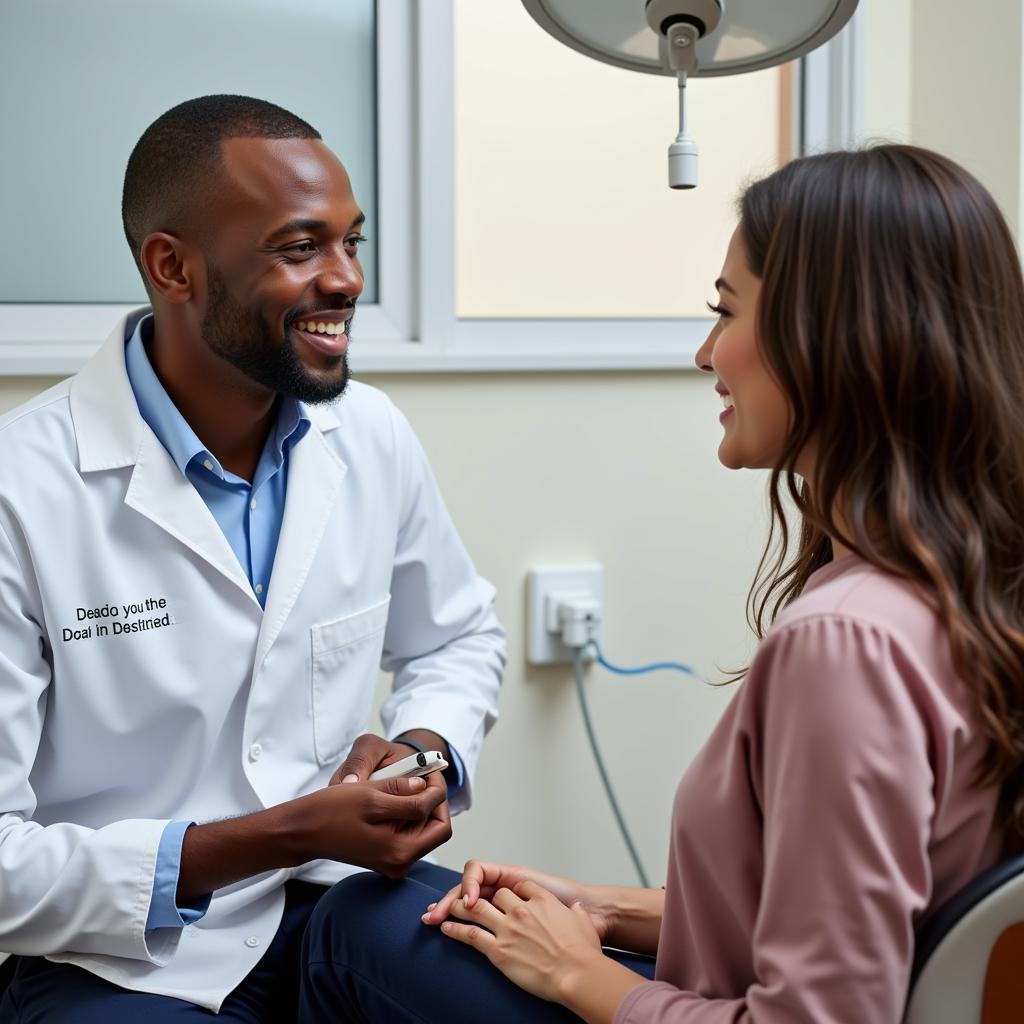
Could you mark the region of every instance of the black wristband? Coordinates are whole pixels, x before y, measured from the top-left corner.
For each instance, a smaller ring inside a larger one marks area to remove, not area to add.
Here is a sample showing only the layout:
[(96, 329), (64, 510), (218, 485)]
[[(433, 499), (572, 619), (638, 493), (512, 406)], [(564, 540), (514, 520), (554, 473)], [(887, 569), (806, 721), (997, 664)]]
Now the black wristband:
[(404, 735), (399, 736), (394, 738), (391, 742), (398, 743), (411, 747), (418, 753), (427, 753), (431, 749)]

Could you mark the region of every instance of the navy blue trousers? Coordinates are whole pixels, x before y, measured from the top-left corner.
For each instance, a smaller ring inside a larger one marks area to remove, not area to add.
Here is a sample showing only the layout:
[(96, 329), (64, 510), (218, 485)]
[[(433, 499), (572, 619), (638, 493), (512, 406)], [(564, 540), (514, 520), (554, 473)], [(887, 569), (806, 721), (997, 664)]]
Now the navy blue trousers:
[[(316, 907), (306, 932), (302, 953), (301, 1022), (345, 1022), (349, 1024), (521, 1024), (562, 1024), (580, 1019), (562, 1007), (533, 997), (512, 984), (480, 953), (418, 920), (428, 905), (458, 882), (459, 874), (434, 867), (433, 875), (415, 874), (397, 884), (370, 872), (352, 876), (335, 885)], [(654, 977), (654, 958), (615, 951), (607, 954), (649, 979)]]
[[(491, 1024), (547, 1024), (578, 1019), (563, 1009), (531, 997), (507, 981), (479, 953), (422, 924), (420, 917), (428, 905), (458, 882), (458, 873), (420, 862), (401, 883), (368, 872), (354, 876), (329, 889), (301, 882), (287, 882), (285, 911), (278, 932), (257, 966), (224, 1002), (219, 1016), (183, 1000), (125, 990), (79, 968), (38, 958), (19, 957), (12, 981), (0, 1003), (0, 1024), (177, 1024), (216, 1019), (247, 1024), (429, 1024), (477, 1024), (484, 1018)], [(617, 959), (646, 976), (653, 977), (654, 959), (615, 953)]]

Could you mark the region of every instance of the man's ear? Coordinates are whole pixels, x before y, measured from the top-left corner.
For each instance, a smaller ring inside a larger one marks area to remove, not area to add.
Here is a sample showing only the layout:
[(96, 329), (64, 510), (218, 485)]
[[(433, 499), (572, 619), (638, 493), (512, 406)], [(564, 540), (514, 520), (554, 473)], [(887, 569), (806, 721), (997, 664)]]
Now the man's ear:
[(173, 235), (165, 232), (156, 232), (145, 237), (140, 250), (140, 262), (154, 296), (158, 295), (171, 304), (183, 304), (193, 298), (196, 254), (195, 249), (187, 243)]

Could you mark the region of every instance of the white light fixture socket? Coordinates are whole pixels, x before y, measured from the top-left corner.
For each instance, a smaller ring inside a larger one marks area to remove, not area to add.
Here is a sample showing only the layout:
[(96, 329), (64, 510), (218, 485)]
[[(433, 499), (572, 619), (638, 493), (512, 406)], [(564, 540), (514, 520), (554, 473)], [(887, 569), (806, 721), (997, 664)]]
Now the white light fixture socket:
[(690, 136), (677, 138), (670, 146), (668, 151), (669, 184), (672, 189), (688, 189), (695, 188), (698, 183), (698, 146)]
[(672, 25), (666, 33), (667, 53), (669, 64), (677, 73), (678, 89), (679, 131), (674, 142), (670, 145), (668, 153), (669, 184), (672, 189), (691, 189), (697, 187), (698, 179), (699, 149), (687, 128), (686, 93), (687, 77), (697, 70), (696, 44), (701, 34), (695, 25), (681, 22)]
[(678, 74), (679, 108), (679, 131), (675, 140), (669, 147), (668, 158), (669, 186), (674, 189), (691, 189), (696, 187), (698, 182), (699, 150), (696, 142), (688, 132), (686, 110), (686, 92), (687, 72), (679, 69)]

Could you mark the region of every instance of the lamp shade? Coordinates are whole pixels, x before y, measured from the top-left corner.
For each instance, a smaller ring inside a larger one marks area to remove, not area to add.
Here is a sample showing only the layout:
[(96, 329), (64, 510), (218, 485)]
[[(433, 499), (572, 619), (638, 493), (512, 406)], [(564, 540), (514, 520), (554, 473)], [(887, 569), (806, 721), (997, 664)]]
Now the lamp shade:
[[(696, 42), (697, 65), (690, 76), (718, 76), (762, 69), (794, 60), (830, 39), (848, 22), (857, 5), (857, 0), (722, 0), (722, 13), (718, 26)], [(521, 0), (529, 13), (546, 31), (575, 50), (606, 63), (645, 73), (675, 75), (664, 58), (665, 37), (654, 31), (647, 22), (645, 0)]]

